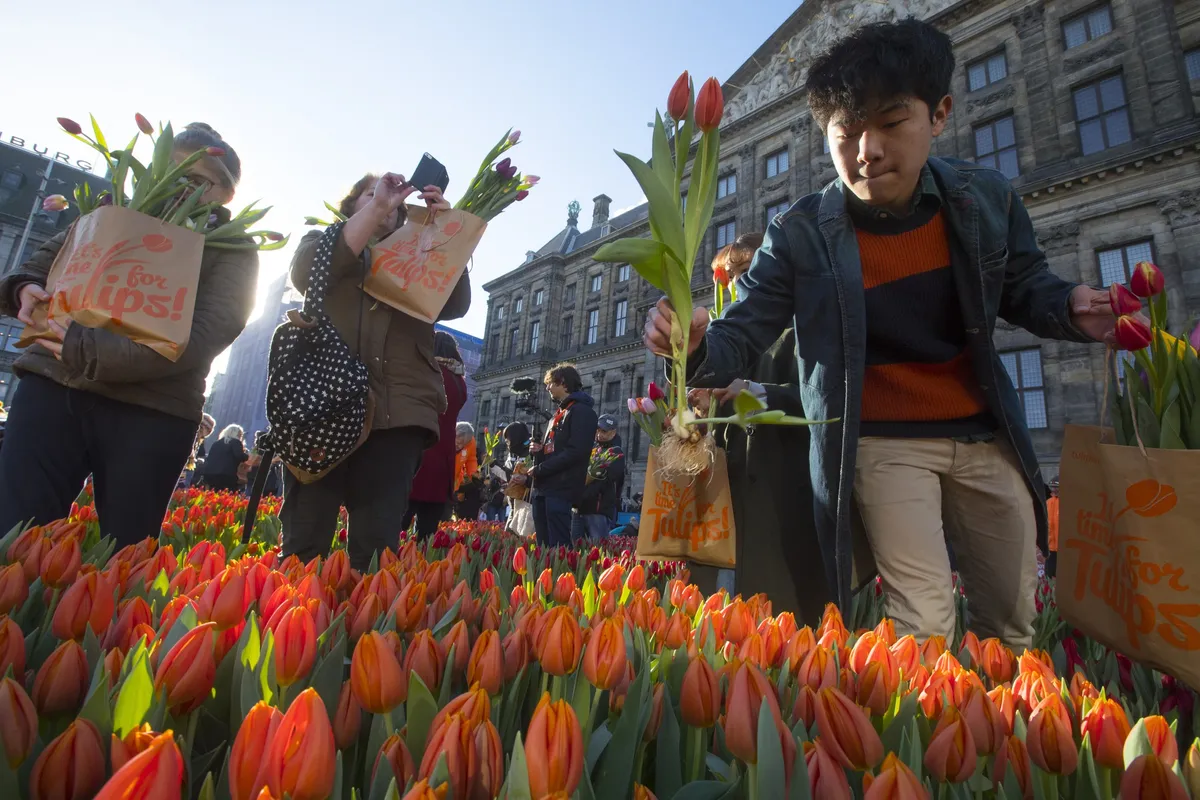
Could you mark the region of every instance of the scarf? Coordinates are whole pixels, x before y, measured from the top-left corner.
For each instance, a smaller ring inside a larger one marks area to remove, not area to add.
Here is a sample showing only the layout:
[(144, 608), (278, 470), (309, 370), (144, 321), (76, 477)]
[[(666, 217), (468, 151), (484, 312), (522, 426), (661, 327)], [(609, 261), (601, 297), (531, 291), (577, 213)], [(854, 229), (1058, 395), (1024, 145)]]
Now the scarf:
[(450, 371), (454, 374), (461, 376), (465, 375), (465, 368), (462, 362), (451, 358), (441, 357), (435, 357), (436, 362)]

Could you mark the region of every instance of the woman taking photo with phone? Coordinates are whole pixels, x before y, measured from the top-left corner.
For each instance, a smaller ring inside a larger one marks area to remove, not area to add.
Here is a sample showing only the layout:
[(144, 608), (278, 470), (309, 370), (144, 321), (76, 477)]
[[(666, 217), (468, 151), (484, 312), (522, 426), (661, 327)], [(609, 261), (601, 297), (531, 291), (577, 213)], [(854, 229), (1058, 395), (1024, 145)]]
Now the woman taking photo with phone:
[[(439, 416), (447, 406), (442, 373), (435, 357), (434, 325), (406, 314), (371, 298), (360, 288), (369, 268), (371, 242), (384, 239), (406, 221), (405, 200), (415, 194), (433, 210), (450, 209), (437, 186), (414, 187), (397, 174), (388, 173), (379, 178), (369, 174), (357, 181), (338, 209), (347, 220), (339, 235), (332, 257), (333, 273), (324, 308), (340, 334), (367, 367), (374, 404), (370, 433), (364, 444), (317, 482), (301, 484), (290, 471), (286, 474), (282, 512), (284, 556), (297, 555), (303, 562), (328, 553), (342, 505), (349, 511), (348, 550), (352, 567), (365, 572), (374, 554), (388, 548), (397, 549), (412, 483), (424, 450), (439, 440)], [(307, 292), (321, 231), (312, 231), (303, 238), (292, 261), (291, 278), (296, 290)], [(439, 319), (448, 320), (464, 316), (469, 308), (471, 291), (468, 276), (465, 272), (450, 294)]]
[[(7, 531), (18, 523), (44, 524), (66, 516), (89, 474), (94, 477), (95, 499), (102, 533), (115, 537), (119, 547), (159, 535), (165, 510), (193, 448), (202, 415), (206, 379), (214, 359), (243, 331), (256, 297), (258, 251), (204, 248), (190, 337), (182, 355), (174, 362), (132, 339), (103, 329), (49, 323), (58, 340), (44, 339), (28, 348), (14, 364), (19, 380), (0, 461), (0, 529)], [(223, 224), (231, 218), (227, 208), (241, 175), (241, 163), (233, 148), (205, 123), (192, 123), (175, 136), (173, 157), (178, 162), (202, 148), (219, 148), (224, 154), (197, 160), (187, 176), (197, 186), (208, 184), (200, 202), (221, 204), (214, 223)], [(0, 281), (0, 312), (31, 325), (35, 307), (49, 300), (46, 277), (67, 235), (65, 231), (41, 246), (24, 265)]]

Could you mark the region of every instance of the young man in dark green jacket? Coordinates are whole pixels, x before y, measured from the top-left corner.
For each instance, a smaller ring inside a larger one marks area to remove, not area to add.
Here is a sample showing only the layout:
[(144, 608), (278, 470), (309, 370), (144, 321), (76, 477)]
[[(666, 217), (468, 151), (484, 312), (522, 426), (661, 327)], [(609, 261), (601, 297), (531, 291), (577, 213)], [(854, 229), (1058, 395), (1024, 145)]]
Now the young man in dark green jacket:
[[(972, 626), (980, 636), (997, 636), (1019, 651), (1031, 645), (1036, 577), (1035, 540), (1046, 524), (1040, 471), (1019, 399), (992, 343), (997, 316), (1044, 338), (1086, 342), (1110, 338), (1113, 322), (1106, 293), (1064, 281), (1050, 272), (1021, 199), (1001, 173), (973, 164), (930, 157), (932, 140), (944, 130), (953, 102), (948, 93), (955, 60), (948, 36), (924, 22), (910, 20), (861, 27), (812, 63), (806, 85), (812, 116), (827, 135), (839, 178), (773, 220), (745, 280), (745, 297), (709, 326), (707, 311), (698, 308), (691, 322), (689, 385), (720, 388), (745, 373), (788, 326), (796, 327), (800, 398), (807, 417), (840, 421), (811, 427), (809, 458), (815, 522), (830, 584), (845, 612), (851, 597), (851, 518), (856, 506), (889, 597), (887, 609), (901, 635), (954, 637), (956, 620), (945, 537), (949, 535), (971, 602)], [(648, 316), (644, 341), (653, 352), (669, 349), (669, 306), (664, 299)]]

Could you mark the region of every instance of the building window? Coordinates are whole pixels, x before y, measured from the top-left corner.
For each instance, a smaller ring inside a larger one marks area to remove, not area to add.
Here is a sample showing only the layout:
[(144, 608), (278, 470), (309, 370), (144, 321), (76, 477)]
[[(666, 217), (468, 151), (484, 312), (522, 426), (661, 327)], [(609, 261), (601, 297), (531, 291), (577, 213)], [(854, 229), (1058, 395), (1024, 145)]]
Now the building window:
[(509, 412), (510, 396), (504, 396), (500, 398), (499, 405), (499, 415), (502, 419), (507, 417)]
[(480, 414), (480, 420), (486, 421), (490, 419), (491, 407), (491, 399), (485, 399), (481, 401)]
[(1102, 286), (1107, 287), (1115, 283), (1127, 283), (1131, 277), (1133, 266), (1142, 261), (1153, 262), (1153, 250), (1151, 241), (1140, 241), (1109, 249), (1097, 251), (1097, 255)]
[(1011, 180), (1019, 176), (1019, 166), (1015, 140), (1013, 117), (1012, 114), (975, 127), (975, 160), (978, 164), (998, 170)]
[(603, 400), (605, 404), (619, 402), (621, 398), (621, 385), (619, 380), (615, 380), (607, 383), (605, 387)]
[(564, 318), (560, 336), (560, 348), (565, 351), (571, 348), (573, 340), (573, 315), (568, 315)]
[(519, 328), (513, 328), (511, 331), (509, 356), (512, 357), (519, 355)]
[(789, 170), (789, 158), (787, 149), (784, 148), (767, 156), (765, 160), (766, 170), (766, 178), (772, 178)]
[(590, 291), (594, 293), (600, 291), (602, 286), (602, 277), (600, 274), (592, 276), (590, 284)]
[(565, 292), (565, 302), (569, 303), (574, 302), (575, 298), (576, 290), (576, 286), (573, 284), (567, 286)]
[(787, 211), (790, 205), (786, 198), (766, 208), (766, 221), (768, 225), (778, 215)]
[(497, 360), (502, 359), (502, 354), (500, 351), (500, 334), (494, 334), (491, 338), (491, 342), (490, 355), (492, 359)]
[(1112, 32), (1113, 28), (1110, 6), (1106, 4), (1075, 16), (1063, 22), (1063, 29), (1065, 49), (1072, 49)]
[(500, 305), (497, 309), (497, 313), (496, 316), (497, 320), (503, 320), (505, 315), (505, 309), (504, 305)]
[(1187, 73), (1189, 80), (1200, 80), (1200, 49), (1194, 49), (1185, 54), (1185, 64)]
[(538, 351), (540, 336), (540, 321), (534, 321), (531, 326), (530, 339), (530, 353), (535, 355)]
[[(25, 326), (16, 323), (8, 324), (0, 323), (0, 349), (10, 352), (22, 352), (16, 345), (20, 338), (21, 332)], [(0, 390), (0, 402), (4, 393)]]
[(716, 248), (719, 249), (733, 243), (736, 236), (736, 224), (733, 220), (717, 225), (716, 230)]
[(1122, 77), (1115, 75), (1075, 89), (1074, 94), (1076, 117), (1083, 155), (1088, 155), (1131, 141), (1131, 131)]
[(717, 199), (721, 199), (729, 195), (736, 193), (737, 185), (736, 173), (731, 173), (719, 178), (717, 185)]
[(1021, 398), (1027, 426), (1031, 429), (1043, 429), (1048, 427), (1040, 348), (1032, 348), (999, 353), (1000, 357), (1018, 394)]
[(518, 297), (515, 301), (514, 309), (514, 313), (521, 313), (523, 309), (523, 298)]
[(1006, 54), (1002, 51), (980, 59), (968, 65), (967, 70), (969, 91), (975, 91), (1000, 81), (1007, 77), (1007, 69)]
[(622, 300), (615, 305), (615, 314), (614, 337), (620, 337), (626, 335), (627, 323), (628, 300)]
[(587, 345), (596, 344), (598, 336), (598, 325), (599, 313), (598, 309), (593, 309), (588, 311), (588, 324), (586, 341)]
[(535, 291), (534, 300), (534, 305), (539, 306), (543, 305), (544, 299), (544, 292), (541, 288)]
[(617, 276), (617, 282), (626, 282), (630, 280), (631, 274), (631, 266), (627, 264), (618, 267)]

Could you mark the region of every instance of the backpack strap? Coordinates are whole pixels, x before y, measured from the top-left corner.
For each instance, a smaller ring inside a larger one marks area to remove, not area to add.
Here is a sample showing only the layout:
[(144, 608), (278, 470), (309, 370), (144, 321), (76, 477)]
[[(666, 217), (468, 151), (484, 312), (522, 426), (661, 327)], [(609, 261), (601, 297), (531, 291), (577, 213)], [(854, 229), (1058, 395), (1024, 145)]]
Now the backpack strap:
[(273, 462), (275, 450), (273, 445), (269, 445), (261, 451), (262, 458), (256, 471), (243, 522), (241, 538), (242, 543), (248, 541), (253, 531), (258, 508), (265, 488), (265, 484), (273, 467)]
[(305, 293), (302, 314), (312, 321), (325, 314), (325, 300), (331, 286), (333, 269), (333, 254), (345, 222), (337, 222), (326, 229), (318, 241), (317, 247), (309, 277), (309, 285)]

